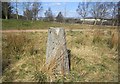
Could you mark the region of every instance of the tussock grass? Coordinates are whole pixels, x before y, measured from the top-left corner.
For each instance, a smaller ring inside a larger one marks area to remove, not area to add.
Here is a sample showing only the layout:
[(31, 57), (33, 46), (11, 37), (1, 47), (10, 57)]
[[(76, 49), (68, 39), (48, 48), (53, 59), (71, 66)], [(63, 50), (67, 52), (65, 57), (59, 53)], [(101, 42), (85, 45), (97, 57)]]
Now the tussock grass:
[[(113, 30), (109, 29), (110, 30), (105, 30), (85, 31), (79, 31), (75, 32), (71, 31), (66, 32), (67, 47), (71, 50), (71, 69), (70, 74), (63, 76), (61, 75), (57, 75), (53, 76), (52, 68), (53, 69), (55, 65), (55, 61), (54, 57), (53, 60), (48, 66), (51, 68), (45, 67), (46, 43), (47, 41), (47, 33), (43, 32), (39, 33), (33, 32), (35, 33), (3, 33), (3, 43), (2, 48), (3, 52), (2, 57), (3, 55), (3, 67), (4, 65), (3, 71), (3, 75), (2, 80), (4, 81), (8, 81), (15, 82), (13, 81), (22, 82), (34, 81), (39, 82), (47, 81), (64, 82), (74, 82), (78, 81), (85, 82), (97, 82), (114, 81), (112, 82), (118, 81), (118, 51), (116, 48), (118, 47), (117, 38), (112, 36), (114, 35), (113, 34), (117, 35), (118, 34), (117, 30)], [(112, 44), (113, 41), (114, 47), (110, 47)]]

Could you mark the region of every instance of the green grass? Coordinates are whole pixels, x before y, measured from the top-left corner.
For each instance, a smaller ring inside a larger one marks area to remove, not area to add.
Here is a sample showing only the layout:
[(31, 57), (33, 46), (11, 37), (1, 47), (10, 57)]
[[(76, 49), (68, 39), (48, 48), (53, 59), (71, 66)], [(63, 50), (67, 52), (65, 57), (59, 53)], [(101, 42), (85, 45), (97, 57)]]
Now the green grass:
[(73, 24), (65, 23), (51, 22), (37, 21), (33, 21), (21, 20), (17, 20), (11, 19), (7, 20), (3, 19), (2, 22), (2, 29), (5, 30), (9, 30), (16, 29), (20, 30), (20, 29), (24, 30), (31, 29), (47, 29), (51, 27), (62, 27), (66, 29), (79, 29), (94, 28), (104, 28), (102, 29), (111, 28), (118, 28), (116, 27), (111, 27), (113, 26), (109, 27), (97, 25), (92, 26), (91, 24), (91, 26), (86, 24)]
[[(118, 47), (116, 46), (112, 48), (108, 46), (112, 45), (107, 43), (109, 42), (106, 41), (111, 41), (111, 37), (112, 35), (108, 33), (107, 34), (103, 34), (103, 31), (99, 31), (97, 30), (95, 31), (80, 31), (76, 32), (70, 31), (66, 32), (67, 48), (71, 50), (71, 69), (70, 74), (63, 77), (59, 75), (58, 75), (54, 81), (57, 82), (61, 82), (65, 81), (72, 82), (78, 81), (83, 82), (100, 82), (111, 81), (113, 82), (118, 81), (118, 54), (117, 56), (118, 51), (114, 48)], [(47, 33), (45, 32), (35, 32), (33, 33), (3, 33), (2, 38), (3, 42), (2, 43), (2, 48), (3, 54), (2, 52), (3, 60), (3, 75), (2, 79), (3, 81), (7, 81), (16, 82), (14, 81), (20, 82), (37, 81), (35, 82), (46, 81), (50, 81), (52, 77), (48, 74), (44, 73), (45, 72), (40, 70), (42, 69), (45, 62), (46, 51)], [(118, 33), (116, 30), (107, 30), (107, 32), (111, 31), (111, 32), (116, 34)]]
[[(19, 20), (13, 20), (9, 19), (11, 20), (2, 20), (2, 28), (3, 30), (8, 29), (48, 29), (50, 27), (57, 27), (66, 26), (66, 24), (62, 23), (63, 24), (59, 23), (51, 22), (37, 21), (33, 21)], [(70, 25), (69, 23), (68, 27)]]

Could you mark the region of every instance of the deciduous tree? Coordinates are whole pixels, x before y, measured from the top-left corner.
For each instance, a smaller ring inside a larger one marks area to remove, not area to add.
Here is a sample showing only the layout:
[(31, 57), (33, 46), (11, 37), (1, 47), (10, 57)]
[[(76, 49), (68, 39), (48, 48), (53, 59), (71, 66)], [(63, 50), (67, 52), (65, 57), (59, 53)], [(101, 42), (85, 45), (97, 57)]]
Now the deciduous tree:
[[(80, 2), (78, 5), (78, 6), (77, 10), (76, 10), (79, 15), (85, 20), (85, 19), (88, 15), (89, 11), (88, 7), (89, 9), (89, 2)], [(84, 21), (83, 22), (84, 24)]]
[(32, 10), (33, 14), (33, 18), (35, 21), (38, 17), (39, 11), (42, 11), (43, 8), (41, 2), (34, 2), (33, 5)]
[(10, 3), (11, 2), (2, 2), (2, 18), (9, 19), (12, 12), (12, 8), (13, 8)]
[(54, 16), (53, 16), (51, 8), (48, 8), (48, 10), (46, 10), (45, 15), (46, 20), (49, 21), (53, 21), (54, 20)]

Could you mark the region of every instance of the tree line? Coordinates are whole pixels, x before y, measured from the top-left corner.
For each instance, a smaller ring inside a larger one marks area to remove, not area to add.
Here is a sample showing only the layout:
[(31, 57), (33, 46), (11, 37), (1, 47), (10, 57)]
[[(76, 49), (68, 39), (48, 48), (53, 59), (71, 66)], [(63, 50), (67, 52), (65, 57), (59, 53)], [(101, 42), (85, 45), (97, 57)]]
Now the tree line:
[[(83, 18), (82, 24), (86, 23), (85, 22), (86, 17), (87, 18), (91, 18), (95, 19), (94, 24), (95, 25), (96, 25), (98, 21), (97, 20), (99, 19), (101, 23), (100, 24), (102, 25), (105, 19), (110, 19), (112, 21), (112, 25), (116, 25), (114, 24), (118, 22), (119, 12), (118, 14), (120, 2), (117, 3), (113, 2), (80, 2), (77, 7), (76, 10), (76, 11), (81, 18)], [(16, 1), (17, 2), (14, 2), (15, 5), (14, 8), (11, 4), (11, 2), (2, 2), (2, 18), (5, 19), (12, 19), (10, 18), (19, 19), (31, 20), (35, 20), (39, 19), (40, 15), (39, 17), (39, 12), (43, 12), (43, 7), (41, 2), (24, 2), (22, 3), (23, 11), (23, 15), (19, 15), (18, 12), (18, 5), (21, 3)], [(52, 12), (51, 8), (48, 8), (48, 10), (46, 10), (44, 14), (45, 16), (44, 21), (54, 21), (61, 22), (68, 21), (68, 19), (66, 19), (62, 13), (63, 12), (59, 12), (57, 16), (55, 17)], [(92, 17), (89, 17), (90, 16)]]
[[(13, 3), (16, 5), (13, 7), (10, 2), (2, 2), (2, 18), (5, 19), (12, 19), (10, 18), (16, 19), (20, 19), (31, 20), (35, 20), (39, 19), (39, 12), (42, 12), (43, 8), (41, 3), (39, 2), (24, 2), (22, 3), (23, 7), (23, 16), (18, 14), (18, 4), (21, 4), (18, 2)], [(55, 18), (52, 12), (51, 8), (48, 8), (44, 14), (45, 14), (45, 16), (44, 20), (47, 21), (54, 21)], [(62, 12), (59, 12), (56, 18), (56, 21), (61, 22), (65, 19), (64, 18)]]
[(38, 17), (38, 12), (41, 11), (42, 8), (41, 3), (33, 2), (35, 3), (28, 2), (24, 2), (22, 3), (23, 7), (23, 15), (19, 15), (18, 12), (19, 12), (18, 8), (18, 4), (20, 4), (20, 2), (14, 2), (15, 6), (13, 7), (11, 2), (2, 2), (2, 18), (5, 19), (12, 19), (10, 18), (19, 19), (23, 18), (21, 19), (32, 20), (36, 20)]
[(80, 3), (79, 4), (77, 10), (76, 10), (79, 15), (84, 19), (83, 22), (84, 23), (85, 18), (89, 15), (87, 14), (91, 14), (93, 16), (91, 17), (95, 19), (94, 25), (95, 24), (97, 23), (97, 19), (100, 19), (101, 25), (103, 24), (103, 20), (106, 19), (108, 19), (109, 18), (110, 20), (110, 17), (113, 22), (113, 26), (117, 20), (118, 16), (118, 7), (119, 3), (111, 2), (97, 2), (90, 4), (89, 2), (85, 3), (87, 2), (82, 2)]

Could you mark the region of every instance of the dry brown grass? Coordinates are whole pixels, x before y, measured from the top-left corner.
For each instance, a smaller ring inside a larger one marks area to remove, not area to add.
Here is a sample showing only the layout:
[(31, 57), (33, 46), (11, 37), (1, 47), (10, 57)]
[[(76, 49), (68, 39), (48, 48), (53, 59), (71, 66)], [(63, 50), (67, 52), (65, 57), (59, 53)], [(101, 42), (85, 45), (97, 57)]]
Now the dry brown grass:
[(118, 46), (118, 33), (115, 31), (112, 32), (111, 43), (111, 47), (113, 48), (117, 48)]
[[(9, 34), (7, 33), (3, 33), (3, 55), (5, 58), (3, 57), (3, 60), (11, 61), (10, 62), (5, 68), (3, 72), (3, 81), (10, 81), (14, 82), (15, 81), (19, 82), (42, 81), (56, 81), (58, 82), (63, 81), (76, 82), (74, 81), (89, 82), (94, 82), (101, 81), (99, 82), (110, 81), (118, 81), (118, 56), (117, 53), (119, 52), (114, 50), (118, 47), (116, 46), (112, 48), (108, 47), (110, 46), (109, 42), (112, 42), (111, 38), (112, 40), (113, 38), (113, 43), (116, 45), (117, 41), (117, 36), (115, 36), (118, 32), (114, 29), (108, 29), (110, 30), (106, 30), (84, 31), (80, 31), (76, 32), (70, 31), (66, 32), (67, 47), (71, 50), (71, 70), (69, 75), (64, 77), (57, 75), (57, 78), (53, 77), (53, 68), (56, 67), (56, 62), (55, 64), (56, 59), (54, 57), (50, 64), (49, 63), (47, 67), (43, 67), (45, 66), (46, 44), (47, 40), (47, 33), (20, 33), (13, 33)], [(16, 50), (16, 48), (11, 47), (9, 47), (14, 45), (14, 47), (19, 46), (19, 44), (21, 45), (18, 49), (20, 49), (19, 54), (20, 58), (18, 58), (18, 54)], [(9, 44), (10, 46), (5, 46)], [(114, 33), (114, 36), (111, 35)], [(24, 51), (20, 50), (23, 49)], [(5, 61), (3, 64), (6, 63)], [(14, 53), (11, 52), (16, 52)], [(55, 79), (53, 80), (50, 79)]]

